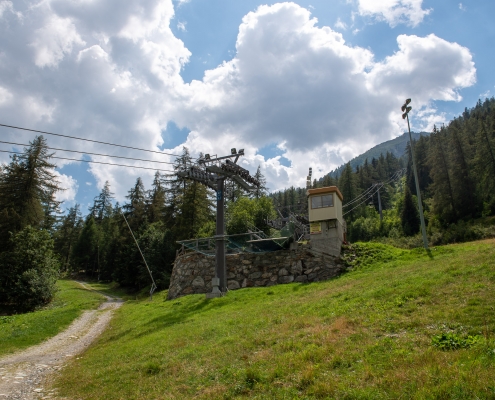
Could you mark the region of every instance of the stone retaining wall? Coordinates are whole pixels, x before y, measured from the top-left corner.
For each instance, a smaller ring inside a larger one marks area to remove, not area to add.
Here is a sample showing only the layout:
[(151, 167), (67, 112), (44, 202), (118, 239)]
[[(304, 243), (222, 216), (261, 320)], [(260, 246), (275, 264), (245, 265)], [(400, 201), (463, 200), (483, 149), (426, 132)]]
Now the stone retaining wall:
[[(226, 256), (227, 267), (228, 289), (232, 290), (249, 287), (269, 286), (294, 282), (315, 282), (329, 279), (340, 275), (345, 269), (338, 257), (315, 254), (303, 245), (294, 250), (282, 250), (269, 253), (259, 254), (245, 253)], [(189, 253), (179, 256), (175, 261), (168, 294), (168, 299), (172, 299), (189, 294), (208, 293), (212, 290), (211, 281), (214, 276), (215, 266), (215, 258), (196, 253)]]

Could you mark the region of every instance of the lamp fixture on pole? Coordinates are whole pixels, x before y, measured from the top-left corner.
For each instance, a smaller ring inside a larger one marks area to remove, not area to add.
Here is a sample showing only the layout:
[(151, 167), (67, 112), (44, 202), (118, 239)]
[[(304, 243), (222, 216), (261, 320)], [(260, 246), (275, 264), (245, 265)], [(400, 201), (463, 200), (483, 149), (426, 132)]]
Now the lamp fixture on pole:
[(402, 106), (401, 109), (403, 113), (402, 116), (403, 119), (407, 119), (408, 129), (410, 141), (410, 145), (411, 155), (417, 195), (418, 205), (420, 216), (421, 227), (424, 246), (425, 249), (428, 250), (428, 242), (426, 234), (425, 222), (424, 217), (422, 203), (417, 170), (415, 160), (413, 145), (408, 115), (412, 108), (409, 104), (411, 103), (411, 99), (409, 97)]

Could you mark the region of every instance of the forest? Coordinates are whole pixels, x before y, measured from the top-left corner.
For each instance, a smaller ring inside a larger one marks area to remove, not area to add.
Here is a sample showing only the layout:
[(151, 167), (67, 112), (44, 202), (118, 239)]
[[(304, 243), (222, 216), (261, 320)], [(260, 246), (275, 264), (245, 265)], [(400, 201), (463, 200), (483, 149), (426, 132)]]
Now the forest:
[[(422, 135), (412, 143), (414, 151), (429, 242), (434, 245), (473, 240), (495, 235), (494, 219), (495, 211), (495, 99), (491, 98), (477, 104), (444, 126), (434, 128), (430, 135)], [(403, 157), (397, 158), (389, 151), (353, 169), (349, 162), (342, 168), (340, 176), (334, 178), (329, 174), (323, 178), (312, 182), (312, 187), (337, 185), (344, 196), (344, 217), (347, 223), (348, 238), (351, 242), (377, 240), (404, 247), (422, 246), (419, 235), (420, 223), (412, 163), (410, 143), (407, 144)], [(290, 213), (303, 214), (307, 212), (305, 189), (292, 187), (269, 195), (285, 216)], [(380, 218), (378, 196), (381, 202), (382, 214)]]
[[(150, 286), (150, 277), (132, 235), (132, 231), (144, 255), (159, 289), (167, 289), (179, 240), (213, 236), (215, 232), (215, 193), (204, 185), (181, 177), (176, 173), (182, 164), (194, 161), (186, 147), (175, 161), (173, 173), (163, 174), (157, 171), (150, 188), (146, 188), (139, 177), (130, 189), (123, 204), (115, 202), (111, 184), (107, 181), (88, 211), (77, 205), (64, 211), (54, 195), (61, 189), (54, 173), (56, 167), (44, 136), (37, 136), (22, 153), (12, 155), (10, 163), (1, 165), (0, 173), (0, 307), (11, 312), (30, 310), (48, 303), (54, 295), (56, 281), (62, 274), (83, 273), (96, 280), (111, 281), (136, 292)], [(353, 169), (349, 163), (342, 168), (340, 176), (334, 178), (329, 175), (312, 182), (312, 187), (337, 185), (344, 196), (344, 209), (349, 241), (381, 241), (404, 247), (421, 246), (417, 200), (410, 150), (413, 145), (417, 166), (429, 241), (431, 245), (471, 240), (495, 235), (495, 98), (481, 101), (445, 126), (435, 127), (429, 135), (423, 135), (408, 145), (402, 158), (387, 152)], [(228, 234), (246, 232), (251, 225), (274, 235), (267, 221), (278, 216), (305, 215), (307, 211), (306, 188), (290, 188), (270, 194), (259, 167), (254, 177), (261, 183), (259, 189), (247, 194), (235, 183), (228, 183), (226, 198), (226, 229)]]

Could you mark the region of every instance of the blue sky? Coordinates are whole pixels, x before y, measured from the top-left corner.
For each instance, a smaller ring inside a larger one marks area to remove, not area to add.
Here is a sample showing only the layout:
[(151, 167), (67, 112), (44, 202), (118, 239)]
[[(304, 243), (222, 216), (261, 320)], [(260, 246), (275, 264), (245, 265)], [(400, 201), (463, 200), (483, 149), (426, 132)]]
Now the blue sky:
[[(56, 151), (58, 156), (156, 168), (152, 161), (171, 162), (185, 145), (195, 157), (201, 152), (222, 155), (234, 147), (246, 149), (240, 164), (254, 172), (259, 164), (272, 190), (303, 185), (310, 166), (316, 178), (381, 142), (400, 135), (405, 129), (399, 110), (405, 97), (413, 98), (411, 118), (413, 130), (426, 130), (448, 121), (481, 99), (494, 96), (495, 29), (491, 19), (495, 13), (495, 1), (460, 2), (419, 0), (355, 0), (276, 2), (217, 0), (129, 0), (124, 3), (118, 0), (67, 1), (63, 0), (0, 1), (0, 123), (25, 127), (152, 150), (152, 153), (54, 137), (46, 137), (51, 147), (146, 159), (151, 162), (134, 161)], [(107, 179), (120, 202), (140, 175), (149, 188), (154, 171), (58, 160), (61, 185), (67, 189), (59, 194), (66, 208), (80, 202), (84, 213)], [(0, 127), (0, 140), (26, 144), (34, 135)], [(0, 161), (8, 163), (8, 155), (0, 152)], [(1, 150), (13, 150), (12, 145), (0, 144)]]

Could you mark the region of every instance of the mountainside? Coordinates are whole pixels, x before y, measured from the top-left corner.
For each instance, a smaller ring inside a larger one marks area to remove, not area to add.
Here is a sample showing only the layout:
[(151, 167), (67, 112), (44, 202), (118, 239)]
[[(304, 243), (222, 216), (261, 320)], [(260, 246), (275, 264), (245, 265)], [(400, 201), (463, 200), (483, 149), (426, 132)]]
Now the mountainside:
[[(409, 137), (407, 132), (400, 136), (377, 145), (364, 153), (350, 160), (351, 167), (354, 171), (359, 166), (363, 165), (366, 159), (370, 162), (373, 158), (378, 159), (380, 155), (389, 152), (398, 158), (403, 156)], [(339, 177), (345, 165), (345, 164), (327, 174), (334, 178)], [(425, 136), (429, 136), (430, 132), (411, 132), (413, 140), (417, 140), (421, 135)]]

